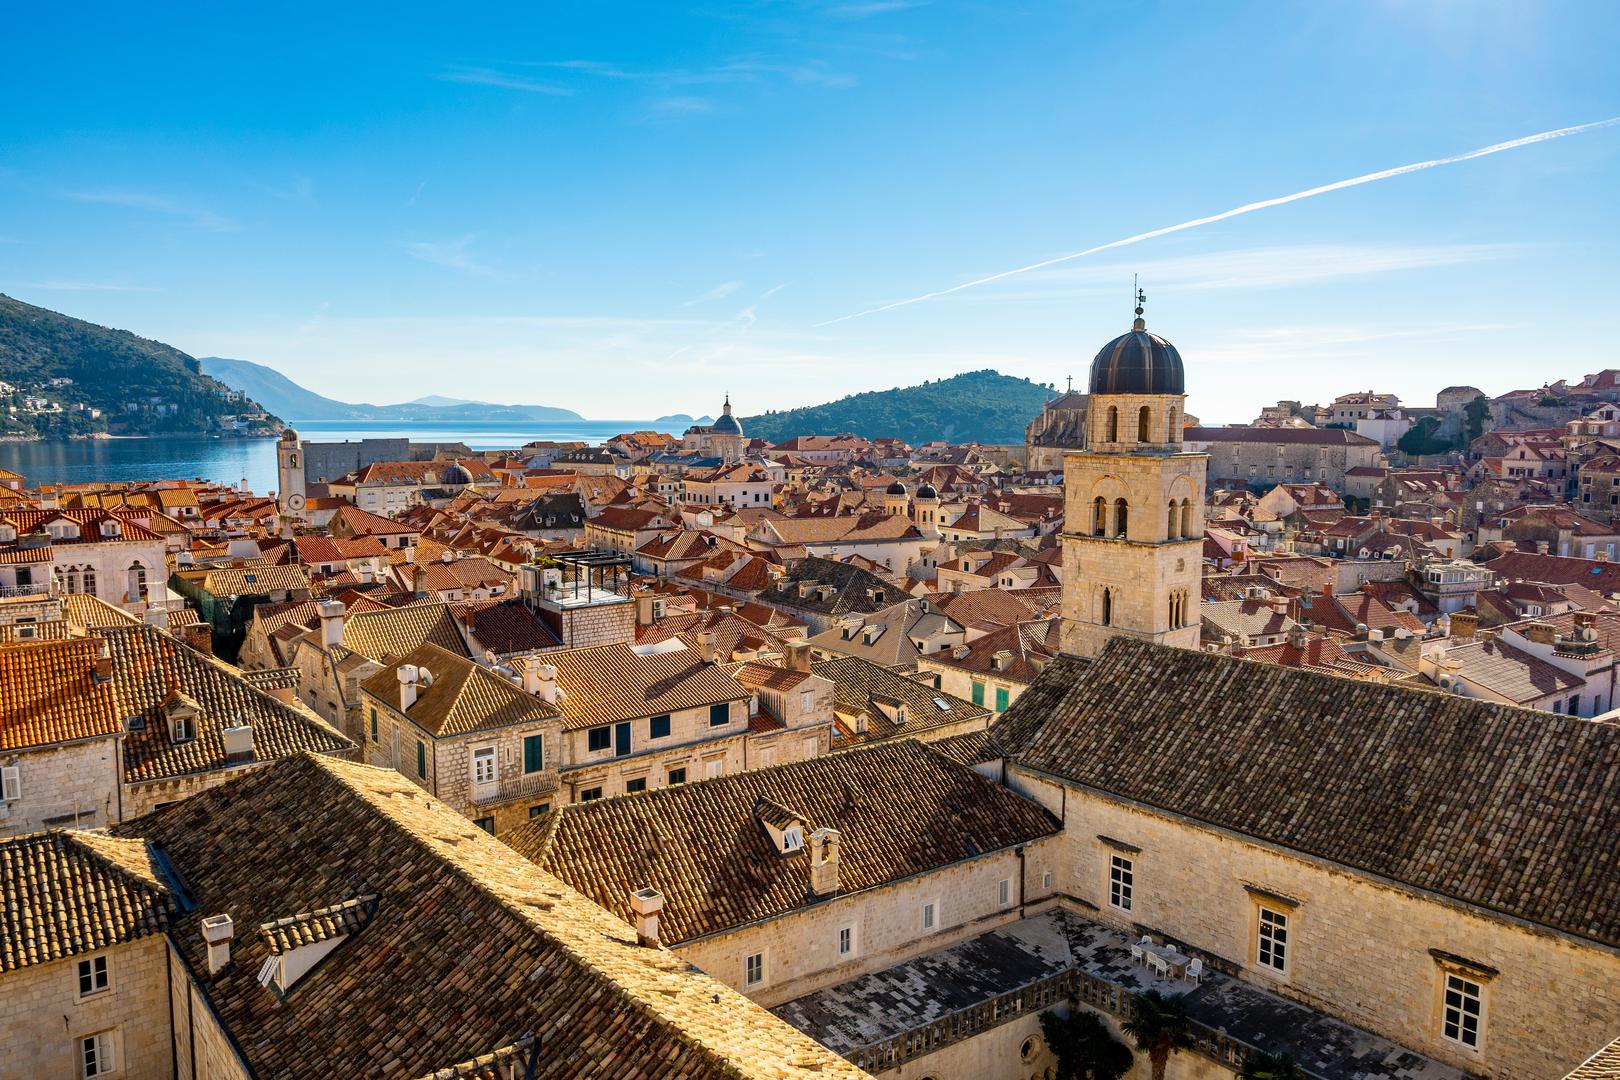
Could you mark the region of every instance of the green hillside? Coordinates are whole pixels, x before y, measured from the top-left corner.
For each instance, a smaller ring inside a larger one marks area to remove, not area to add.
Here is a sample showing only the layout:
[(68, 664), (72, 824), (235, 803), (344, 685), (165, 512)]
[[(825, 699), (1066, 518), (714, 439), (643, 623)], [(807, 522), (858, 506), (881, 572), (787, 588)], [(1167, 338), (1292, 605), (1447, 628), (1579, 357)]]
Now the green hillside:
[(168, 345), (70, 317), (0, 294), (0, 381), (7, 385), (0, 393), (0, 436), (56, 437), (104, 432), (133, 435), (194, 432), (254, 434), (274, 432), (280, 424), (253, 401), (202, 374), (196, 359)]
[(912, 445), (933, 440), (1001, 444), (1022, 443), (1026, 424), (1040, 412), (1051, 391), (1049, 387), (986, 369), (916, 386), (855, 394), (830, 403), (742, 418), (745, 434), (777, 442), (798, 435), (852, 433), (868, 438), (897, 437)]

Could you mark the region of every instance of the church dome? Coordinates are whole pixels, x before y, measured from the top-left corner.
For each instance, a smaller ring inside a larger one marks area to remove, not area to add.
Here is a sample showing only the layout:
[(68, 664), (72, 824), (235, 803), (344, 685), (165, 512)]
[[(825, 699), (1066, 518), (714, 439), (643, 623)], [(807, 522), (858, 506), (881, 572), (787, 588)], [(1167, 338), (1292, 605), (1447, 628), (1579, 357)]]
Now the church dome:
[(1131, 331), (1112, 340), (1098, 352), (1091, 366), (1089, 388), (1090, 394), (1185, 395), (1183, 362), (1176, 348), (1166, 340), (1145, 330), (1145, 323), (1138, 317)]
[(907, 492), (906, 486), (897, 479), (886, 488), (886, 494), (892, 496), (905, 496)]
[(743, 433), (740, 423), (733, 416), (728, 394), (724, 403), (721, 416), (716, 419), (710, 429), (711, 434), (716, 435), (736, 436), (740, 437)]
[(449, 466), (441, 473), (440, 484), (447, 486), (466, 486), (472, 484), (473, 478), (469, 470), (457, 463)]
[(299, 440), (298, 432), (290, 427), (285, 427), (280, 436), (279, 441), (283, 443), (297, 443)]
[(926, 482), (917, 488), (916, 497), (923, 500), (938, 499), (938, 492), (934, 486)]

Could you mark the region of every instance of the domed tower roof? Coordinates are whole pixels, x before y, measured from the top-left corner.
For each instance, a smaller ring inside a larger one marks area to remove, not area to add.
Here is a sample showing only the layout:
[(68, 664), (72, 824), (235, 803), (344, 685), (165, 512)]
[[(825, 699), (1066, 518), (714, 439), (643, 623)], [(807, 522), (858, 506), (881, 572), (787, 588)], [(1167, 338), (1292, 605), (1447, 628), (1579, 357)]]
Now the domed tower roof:
[(464, 486), (472, 484), (473, 478), (469, 470), (458, 463), (453, 463), (440, 474), (440, 484), (447, 486), (457, 485)]
[(723, 405), (722, 415), (716, 419), (711, 428), (711, 434), (740, 436), (744, 433), (739, 423), (732, 414), (732, 409), (728, 394)]
[(295, 443), (299, 441), (299, 436), (296, 430), (286, 426), (280, 434), (279, 441), (283, 443)]
[(1144, 321), (1138, 316), (1131, 331), (1110, 341), (1096, 354), (1090, 371), (1089, 390), (1090, 394), (1185, 395), (1184, 369), (1178, 350), (1165, 339), (1146, 331)]
[(933, 500), (939, 497), (937, 489), (932, 485), (925, 482), (916, 490), (916, 498), (923, 500)]
[(888, 486), (886, 490), (886, 494), (892, 496), (904, 496), (908, 493), (905, 485), (897, 479)]

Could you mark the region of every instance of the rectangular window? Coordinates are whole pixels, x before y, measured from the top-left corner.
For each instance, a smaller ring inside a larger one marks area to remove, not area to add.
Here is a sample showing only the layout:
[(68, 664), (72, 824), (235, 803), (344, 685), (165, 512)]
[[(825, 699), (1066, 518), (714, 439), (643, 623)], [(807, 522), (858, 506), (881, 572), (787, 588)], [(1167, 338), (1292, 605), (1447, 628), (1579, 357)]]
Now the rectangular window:
[(983, 706), (985, 698), (985, 684), (976, 681), (971, 684), (971, 700), (974, 705)]
[(847, 957), (853, 954), (854, 948), (854, 926), (839, 928), (837, 935), (837, 953), (839, 957)]
[(645, 791), (647, 787), (647, 780), (644, 776), (628, 780), (627, 779), (625, 787), (626, 793), (632, 793)]
[(1134, 870), (1132, 860), (1113, 854), (1110, 863), (1109, 902), (1112, 906), (1123, 911), (1132, 911), (1134, 886)]
[(115, 1071), (116, 1065), (113, 1046), (112, 1031), (105, 1031), (80, 1039), (81, 1051), (82, 1075), (85, 1079), (103, 1076)]
[(801, 692), (801, 711), (806, 713), (814, 711), (814, 689), (806, 689)]
[(473, 782), (480, 785), (494, 783), (497, 779), (496, 753), (494, 746), (475, 748), (472, 753), (472, 762)]
[(764, 980), (764, 960), (763, 953), (749, 954), (745, 959), (745, 966), (744, 981), (745, 987), (752, 987), (760, 985)]
[(687, 779), (687, 771), (685, 767), (669, 769), (667, 782), (669, 786), (673, 786), (684, 784)]
[(997, 882), (997, 888), (996, 892), (998, 908), (1004, 908), (1010, 905), (1010, 879), (1002, 879)]
[(705, 778), (714, 778), (723, 775), (725, 762), (723, 758), (716, 758), (705, 760), (704, 764), (705, 770)]
[(1455, 974), (1446, 974), (1445, 979), (1443, 1025), (1443, 1034), (1448, 1039), (1471, 1048), (1478, 1048), (1480, 1044), (1480, 1023), (1482, 1011), (1483, 988), (1479, 983)]
[(628, 756), (632, 750), (632, 725), (628, 722), (622, 722), (615, 725), (614, 734), (615, 743), (614, 748), (615, 756)]
[(936, 929), (937, 915), (937, 902), (931, 901), (923, 905), (921, 911), (921, 929), (926, 932)]
[(108, 962), (106, 955), (102, 955), (78, 962), (78, 994), (82, 998), (104, 991), (109, 987)]
[(426, 779), (426, 760), (425, 743), (418, 741), (417, 746), (417, 769), (419, 778)]
[(1053, 875), (1051, 870), (1044, 870), (1042, 877), (1042, 885), (1043, 889), (1051, 889), (1053, 882)]
[(531, 806), (528, 811), (528, 817), (532, 819), (543, 815), (549, 811), (549, 803), (543, 803)]
[(494, 818), (491, 816), (475, 819), (474, 824), (479, 828), (491, 835), (494, 835)]
[(1288, 947), (1288, 915), (1262, 906), (1259, 911), (1257, 958), (1259, 965), (1280, 972), (1286, 972)]
[(1006, 688), (997, 688), (995, 692), (995, 711), (1002, 712), (1008, 708), (1009, 702), (1009, 690)]
[(649, 738), (654, 739), (669, 737), (671, 731), (671, 718), (667, 713), (649, 718)]
[(608, 750), (612, 743), (612, 735), (611, 728), (607, 726), (588, 728), (587, 735), (588, 752), (596, 752)]
[(378, 742), (378, 720), (377, 711), (374, 707), (369, 710), (371, 738), (373, 742)]
[(722, 726), (728, 723), (730, 719), (729, 703), (718, 703), (710, 706), (710, 716), (709, 720), (711, 727)]
[(543, 735), (539, 734), (525, 736), (523, 740), (523, 770), (525, 774), (544, 771)]
[(603, 790), (599, 785), (591, 788), (584, 789), (580, 792), (579, 799), (581, 802), (594, 801), (602, 798)]

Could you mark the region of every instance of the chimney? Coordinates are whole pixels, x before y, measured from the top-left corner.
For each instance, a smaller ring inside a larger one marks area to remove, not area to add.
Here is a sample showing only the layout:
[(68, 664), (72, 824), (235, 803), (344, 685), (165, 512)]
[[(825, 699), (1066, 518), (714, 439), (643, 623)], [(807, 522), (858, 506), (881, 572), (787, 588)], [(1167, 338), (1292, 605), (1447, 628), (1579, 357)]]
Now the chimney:
[(697, 636), (700, 652), (701, 661), (706, 664), (713, 664), (716, 660), (715, 635), (710, 631), (704, 631)]
[(326, 600), (318, 604), (322, 645), (329, 650), (341, 644), (346, 608), (343, 602), (335, 600)]
[(810, 835), (810, 890), (818, 898), (824, 898), (835, 894), (839, 887), (839, 876), (840, 832), (823, 827), (816, 830)]
[(654, 598), (650, 593), (638, 596), (636, 601), (637, 609), (637, 624), (641, 626), (651, 626), (654, 622)]
[(1334, 586), (1332, 582), (1324, 584), (1321, 591), (1323, 596), (1330, 598), (1334, 597)]
[(1450, 615), (1450, 637), (1466, 640), (1472, 640), (1477, 633), (1479, 620), (1477, 615), (1463, 612), (1456, 612)]
[(1539, 554), (1545, 555), (1550, 553), (1550, 543), (1544, 540), (1536, 542), (1536, 552)]
[(205, 917), (202, 921), (202, 931), (207, 947), (207, 956), (210, 976), (216, 975), (231, 963), (231, 949), (234, 933), (232, 917), (227, 913)]
[(793, 670), (808, 673), (811, 669), (811, 660), (812, 648), (808, 642), (802, 641), (787, 642), (787, 650), (788, 666)]
[(1308, 629), (1302, 624), (1296, 623), (1290, 630), (1289, 638), (1291, 646), (1297, 650), (1303, 651), (1308, 646)]
[(634, 922), (639, 944), (648, 947), (659, 947), (659, 919), (664, 906), (664, 897), (658, 890), (648, 887), (632, 891), (629, 895), (629, 903), (634, 916)]
[(396, 676), (400, 685), (399, 703), (401, 711), (408, 712), (417, 699), (418, 691), (418, 669), (415, 665), (403, 664), (397, 669)]
[(93, 670), (92, 674), (93, 682), (97, 684), (104, 684), (112, 680), (113, 670), (113, 660), (109, 646), (104, 640), (93, 663)]
[(1573, 613), (1573, 620), (1574, 626), (1578, 629), (1590, 628), (1595, 626), (1595, 614), (1589, 611), (1578, 611)]
[(547, 703), (556, 704), (559, 697), (556, 677), (557, 673), (555, 666), (538, 662), (538, 658), (530, 658), (530, 663), (524, 668), (524, 689), (536, 694)]
[(1552, 624), (1541, 622), (1535, 622), (1527, 626), (1524, 631), (1524, 636), (1532, 642), (1539, 644), (1554, 645), (1557, 633), (1556, 629)]

